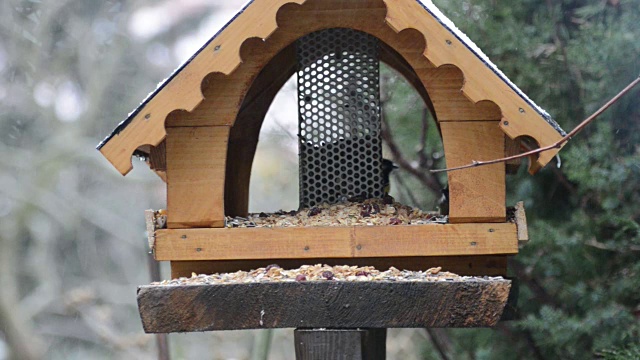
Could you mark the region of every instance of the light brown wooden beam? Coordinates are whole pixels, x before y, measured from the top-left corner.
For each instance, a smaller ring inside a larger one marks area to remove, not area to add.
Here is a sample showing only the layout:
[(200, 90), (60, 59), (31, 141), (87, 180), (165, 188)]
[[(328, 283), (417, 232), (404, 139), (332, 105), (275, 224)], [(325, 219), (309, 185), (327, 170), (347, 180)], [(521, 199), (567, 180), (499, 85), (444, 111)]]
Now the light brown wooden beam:
[(507, 254), (515, 254), (519, 251), (516, 225), (511, 223), (495, 224), (400, 225), (362, 227), (302, 227), (280, 228), (234, 228), (212, 229), (165, 229), (156, 231), (156, 242), (155, 255), (157, 260), (220, 260), (265, 259), (326, 258), (431, 256)]
[[(454, 223), (471, 222), (505, 222), (506, 214), (505, 163), (498, 163), (493, 165), (448, 173), (450, 222)], [(446, 163), (449, 168), (470, 163), (474, 160), (496, 159), (502, 157), (504, 153), (504, 138), (497, 121), (462, 121), (458, 122), (440, 122), (446, 156)]]
[(167, 224), (169, 228), (208, 227), (224, 227), (224, 185), (229, 127), (225, 126), (208, 126), (206, 127), (177, 127), (167, 128), (167, 209), (168, 215)]

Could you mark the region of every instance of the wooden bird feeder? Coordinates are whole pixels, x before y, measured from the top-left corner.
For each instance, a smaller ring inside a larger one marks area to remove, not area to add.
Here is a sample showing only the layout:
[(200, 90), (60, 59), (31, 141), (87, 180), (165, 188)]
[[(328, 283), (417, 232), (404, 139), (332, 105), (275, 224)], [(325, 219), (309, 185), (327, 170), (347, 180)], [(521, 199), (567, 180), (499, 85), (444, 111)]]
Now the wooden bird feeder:
[[(142, 155), (167, 185), (166, 228), (149, 227), (156, 260), (171, 262), (172, 276), (252, 269), (272, 263), (287, 267), (318, 263), (365, 265), (418, 269), (440, 266), (463, 275), (506, 276), (506, 258), (517, 253), (519, 243), (527, 239), (523, 208), (518, 206), (515, 218), (507, 215), (504, 163), (448, 173), (450, 212), (447, 224), (312, 227), (226, 228), (225, 216), (247, 216), (250, 174), (262, 122), (278, 90), (296, 72), (298, 76), (301, 206), (311, 206), (322, 201), (339, 202), (343, 196), (355, 196), (365, 186), (369, 195), (380, 197), (381, 145), (379, 123), (378, 63), (383, 62), (403, 75), (415, 88), (434, 115), (442, 136), (448, 168), (480, 160), (497, 159), (520, 151), (520, 138), (532, 140), (539, 146), (551, 145), (565, 135), (558, 125), (503, 74), (495, 65), (428, 0), (252, 0), (221, 30), (142, 102), (97, 148), (125, 176), (132, 168), (131, 155)], [(312, 324), (296, 322), (301, 315), (278, 309), (288, 321), (221, 321), (205, 316), (187, 321), (167, 308), (157, 311), (145, 325), (146, 331), (159, 332), (272, 327), (384, 328), (398, 326), (492, 326), (498, 320), (506, 302), (510, 281), (489, 282), (470, 292), (492, 299), (492, 316), (485, 316), (490, 309), (482, 306), (475, 315), (457, 309), (458, 318), (442, 309), (441, 322), (410, 316), (403, 320), (395, 314), (370, 322), (343, 313), (343, 321), (318, 318)], [(172, 305), (171, 288), (156, 292), (143, 286), (139, 295), (142, 300)], [(531, 159), (529, 171), (534, 174), (555, 156), (557, 149)], [(199, 306), (214, 306), (193, 288), (180, 300), (200, 298)], [(267, 300), (274, 288), (250, 287), (256, 297)], [(438, 299), (437, 291), (426, 287), (413, 292)], [(370, 291), (366, 284), (347, 284), (352, 291)], [(306, 297), (292, 284), (282, 292)], [(430, 312), (418, 298), (414, 300), (417, 311)], [(328, 288), (308, 288), (309, 294), (335, 291)], [(265, 305), (248, 304), (244, 299), (241, 308), (253, 310)], [(272, 309), (283, 303), (270, 299)], [(227, 301), (221, 309), (236, 308)], [(454, 291), (445, 296), (460, 299)], [(173, 305), (189, 308), (189, 302)], [(171, 316), (160, 319), (163, 311)], [(226, 316), (222, 310), (215, 316)]]

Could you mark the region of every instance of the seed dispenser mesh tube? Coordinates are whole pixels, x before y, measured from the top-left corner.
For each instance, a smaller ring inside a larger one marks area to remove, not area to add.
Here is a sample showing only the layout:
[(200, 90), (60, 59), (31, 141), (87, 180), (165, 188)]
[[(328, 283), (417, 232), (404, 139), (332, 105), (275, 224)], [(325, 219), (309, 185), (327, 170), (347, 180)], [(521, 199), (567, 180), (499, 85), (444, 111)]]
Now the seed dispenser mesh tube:
[(310, 34), (297, 41), (298, 79), (300, 194), (300, 207), (310, 207), (326, 202), (330, 204), (342, 201), (352, 196), (383, 197), (381, 124), (380, 117), (380, 104), (378, 40), (370, 35), (350, 29), (329, 29)]

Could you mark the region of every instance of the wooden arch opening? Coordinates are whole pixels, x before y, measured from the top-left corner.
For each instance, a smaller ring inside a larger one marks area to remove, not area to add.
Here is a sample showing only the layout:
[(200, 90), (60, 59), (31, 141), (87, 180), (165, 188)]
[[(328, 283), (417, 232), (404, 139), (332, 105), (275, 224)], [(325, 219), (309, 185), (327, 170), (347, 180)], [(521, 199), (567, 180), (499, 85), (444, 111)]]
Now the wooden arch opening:
[[(209, 73), (200, 84), (204, 100), (191, 111), (174, 110), (166, 119), (165, 127), (167, 134), (167, 165), (179, 163), (180, 156), (202, 156), (196, 168), (174, 171), (167, 192), (167, 200), (170, 210), (169, 225), (176, 228), (191, 227), (224, 227), (224, 216), (245, 216), (248, 209), (250, 174), (262, 121), (275, 95), (296, 70), (294, 42), (301, 37), (320, 30), (332, 28), (347, 28), (366, 33), (378, 39), (382, 45), (381, 60), (403, 75), (421, 95), (431, 110), (441, 130), (448, 166), (461, 165), (475, 159), (488, 159), (501, 157), (504, 153), (505, 136), (500, 127), (502, 116), (501, 109), (491, 101), (473, 102), (461, 91), (466, 84), (463, 72), (456, 66), (443, 64), (437, 68), (425, 55), (429, 39), (420, 31), (410, 28), (397, 32), (388, 23), (388, 8), (384, 1), (348, 2), (329, 0), (309, 0), (302, 5), (286, 4), (277, 11), (277, 29), (266, 38), (249, 38), (243, 41), (239, 54), (242, 60), (235, 69), (228, 74), (217, 72)], [(451, 222), (500, 222), (506, 219), (504, 166), (498, 164), (468, 171), (449, 173)], [(193, 174), (206, 168), (198, 174), (199, 184), (194, 188)], [(212, 154), (216, 159), (205, 158), (204, 153)]]
[[(225, 213), (229, 216), (246, 216), (249, 204), (249, 190), (252, 166), (256, 151), (260, 132), (266, 115), (274, 99), (282, 87), (296, 73), (297, 63), (294, 41), (274, 57), (261, 71), (252, 84), (243, 101), (234, 124), (230, 131), (226, 167), (225, 196)], [(436, 113), (428, 93), (419, 77), (408, 62), (397, 51), (379, 38), (380, 61), (384, 63), (403, 76), (419, 95), (435, 119)]]

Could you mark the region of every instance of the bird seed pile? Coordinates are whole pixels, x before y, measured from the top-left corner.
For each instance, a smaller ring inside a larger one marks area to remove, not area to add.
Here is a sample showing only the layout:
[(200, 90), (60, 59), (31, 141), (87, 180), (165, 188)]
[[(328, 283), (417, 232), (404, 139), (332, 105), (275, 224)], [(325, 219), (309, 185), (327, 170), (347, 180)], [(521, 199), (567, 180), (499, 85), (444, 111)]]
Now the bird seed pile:
[(434, 213), (424, 212), (419, 209), (410, 207), (394, 201), (392, 197), (388, 196), (382, 199), (376, 198), (359, 200), (353, 198), (348, 201), (331, 205), (326, 203), (310, 208), (304, 208), (298, 211), (293, 210), (288, 212), (281, 211), (270, 214), (265, 213), (251, 214), (247, 217), (226, 217), (226, 228), (280, 227), (315, 226), (364, 226), (387, 225), (410, 225), (436, 223), (444, 224), (448, 222), (448, 217)]
[(442, 271), (441, 267), (431, 268), (425, 271), (398, 270), (394, 266), (385, 271), (381, 271), (372, 266), (361, 267), (344, 265), (340, 266), (332, 266), (319, 264), (315, 265), (304, 265), (296, 269), (286, 270), (275, 264), (263, 268), (259, 268), (248, 272), (242, 271), (231, 273), (218, 273), (210, 275), (200, 275), (193, 273), (191, 278), (184, 277), (176, 279), (153, 283), (151, 285), (191, 285), (224, 284), (258, 283), (281, 282), (330, 281), (348, 282), (369, 281), (414, 282), (474, 281), (491, 280), (501, 280), (503, 277), (482, 277), (460, 276), (450, 272)]

